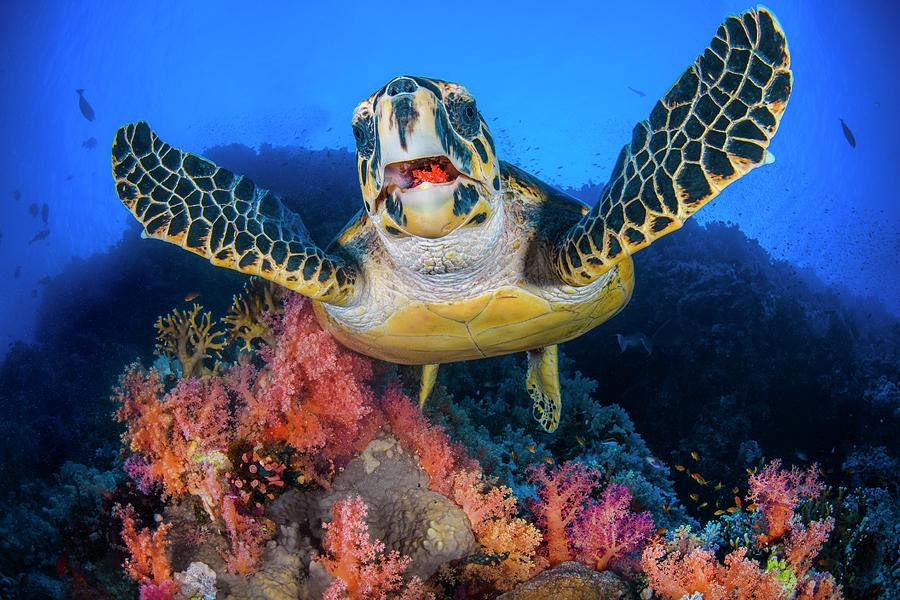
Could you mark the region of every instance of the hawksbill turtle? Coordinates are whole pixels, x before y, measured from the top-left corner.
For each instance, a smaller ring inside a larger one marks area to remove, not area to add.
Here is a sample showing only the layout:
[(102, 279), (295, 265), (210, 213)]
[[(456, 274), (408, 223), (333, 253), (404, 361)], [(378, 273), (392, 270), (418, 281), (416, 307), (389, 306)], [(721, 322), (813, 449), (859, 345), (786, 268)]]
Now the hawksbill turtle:
[(527, 387), (534, 401), (534, 416), (548, 432), (558, 427), (561, 405), (557, 366), (557, 344), (575, 338), (615, 315), (628, 303), (634, 286), (632, 254), (672, 231), (732, 182), (771, 159), (767, 149), (788, 101), (792, 82), (787, 44), (781, 26), (769, 11), (760, 7), (726, 19), (704, 51), (633, 130), (631, 141), (623, 148), (597, 204), (591, 208), (511, 164), (498, 160), (494, 139), (470, 92), (460, 84), (418, 76), (397, 76), (356, 107), (352, 122), (363, 208), (324, 250), (314, 243), (297, 215), (247, 178), (163, 142), (144, 121), (119, 128), (111, 150), (118, 197), (146, 229), (143, 235), (164, 240), (209, 259), (212, 264), (260, 276), (311, 298), (319, 322), (343, 344), (366, 355), (397, 363), (424, 365), (419, 398), (424, 402), (433, 386), (439, 364), (528, 351)]

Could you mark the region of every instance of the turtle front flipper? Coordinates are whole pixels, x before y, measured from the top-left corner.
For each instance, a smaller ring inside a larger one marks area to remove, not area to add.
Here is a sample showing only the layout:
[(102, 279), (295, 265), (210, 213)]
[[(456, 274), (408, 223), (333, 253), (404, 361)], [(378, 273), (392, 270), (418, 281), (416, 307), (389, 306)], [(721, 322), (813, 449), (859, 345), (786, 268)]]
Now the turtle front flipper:
[(144, 121), (119, 128), (112, 147), (112, 162), (117, 194), (125, 205), (145, 228), (146, 235), (169, 242), (209, 259), (212, 264), (263, 277), (319, 301), (336, 304), (347, 304), (356, 278), (353, 269), (326, 254), (309, 237), (299, 216), (289, 210), (270, 192), (256, 188), (252, 181), (191, 153), (185, 153), (161, 141)]
[(528, 368), (526, 378), (526, 386), (533, 401), (533, 416), (547, 432), (553, 432), (558, 426), (561, 413), (561, 394), (558, 373), (558, 359), (557, 344), (528, 352)]
[(599, 202), (567, 232), (554, 257), (558, 273), (565, 282), (577, 286), (589, 284), (629, 255), (662, 236), (679, 228), (684, 221), (732, 182), (770, 159), (767, 148), (787, 104), (792, 84), (789, 55), (784, 33), (774, 16), (762, 7), (726, 19), (709, 45), (651, 111), (650, 119), (636, 124), (631, 142), (623, 148)]

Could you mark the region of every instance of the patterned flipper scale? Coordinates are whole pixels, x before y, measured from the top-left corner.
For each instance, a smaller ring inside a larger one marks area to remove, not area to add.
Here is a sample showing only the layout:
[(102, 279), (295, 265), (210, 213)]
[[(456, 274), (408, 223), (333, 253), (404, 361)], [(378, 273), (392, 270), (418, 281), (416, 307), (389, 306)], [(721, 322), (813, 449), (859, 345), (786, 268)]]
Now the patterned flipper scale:
[(578, 286), (592, 282), (625, 257), (646, 246), (654, 240), (681, 227), (684, 221), (732, 182), (767, 161), (767, 147), (778, 126), (791, 91), (792, 79), (787, 43), (780, 25), (768, 10), (760, 8), (727, 18), (708, 47), (653, 108), (649, 119), (636, 124), (631, 142), (623, 148), (598, 204), (568, 231), (555, 258), (557, 271), (566, 283)]
[(289, 210), (270, 192), (258, 188), (246, 177), (238, 176), (194, 154), (183, 152), (161, 141), (145, 122), (122, 126), (117, 132), (112, 149), (112, 161), (117, 193), (123, 203), (142, 224), (148, 236), (169, 242), (209, 259), (212, 264), (263, 277), (314, 299), (335, 304), (346, 303), (352, 291), (355, 275), (349, 267), (328, 256), (309, 238), (299, 216)]

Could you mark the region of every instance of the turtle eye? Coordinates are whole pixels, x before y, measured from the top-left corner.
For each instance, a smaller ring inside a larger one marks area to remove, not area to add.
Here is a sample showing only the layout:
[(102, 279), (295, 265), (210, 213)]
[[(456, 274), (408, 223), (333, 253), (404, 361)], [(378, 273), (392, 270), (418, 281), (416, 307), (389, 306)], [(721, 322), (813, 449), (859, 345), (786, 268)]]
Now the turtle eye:
[(455, 94), (447, 97), (445, 103), (449, 117), (454, 128), (460, 135), (469, 139), (475, 137), (479, 131), (479, 113), (474, 99), (470, 97)]
[(353, 133), (356, 143), (357, 153), (361, 156), (367, 157), (371, 154), (374, 148), (374, 119), (370, 116), (365, 116), (354, 120), (352, 125)]

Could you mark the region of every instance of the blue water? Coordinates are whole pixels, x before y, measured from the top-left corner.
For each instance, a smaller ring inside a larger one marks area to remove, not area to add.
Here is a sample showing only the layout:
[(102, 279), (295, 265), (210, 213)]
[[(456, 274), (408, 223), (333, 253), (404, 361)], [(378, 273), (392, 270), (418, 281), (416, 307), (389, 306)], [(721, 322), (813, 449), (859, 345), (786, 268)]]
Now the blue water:
[[(349, 119), (354, 105), (396, 74), (411, 73), (457, 81), (469, 87), (494, 132), (501, 156), (563, 187), (604, 181), (632, 128), (709, 41), (724, 16), (747, 8), (746, 2), (724, 2), (526, 3), (421, 3), (413, 9), (368, 3), (261, 3), (250, 8), (244, 3), (10, 3), (2, 25), (2, 127), (0, 199), (0, 344), (31, 337), (43, 277), (57, 275), (72, 256), (85, 257), (117, 241), (130, 217), (115, 197), (108, 150), (116, 126), (144, 118), (171, 144), (198, 152), (217, 144), (294, 144), (312, 148), (352, 148)], [(900, 215), (895, 181), (900, 123), (894, 108), (899, 89), (900, 49), (894, 35), (900, 9), (896, 3), (774, 2), (770, 5), (786, 31), (793, 59), (794, 91), (772, 149), (777, 162), (745, 177), (698, 214), (699, 221), (732, 220), (776, 256), (813, 269), (824, 279), (862, 297), (873, 296), (900, 315)], [(95, 111), (96, 119), (89, 123), (78, 110), (78, 87)], [(48, 226), (27, 212), (32, 203), (48, 206)], [(851, 127), (858, 145), (851, 149), (841, 129), (840, 117)], [(46, 239), (27, 243), (43, 229), (51, 230)]]

